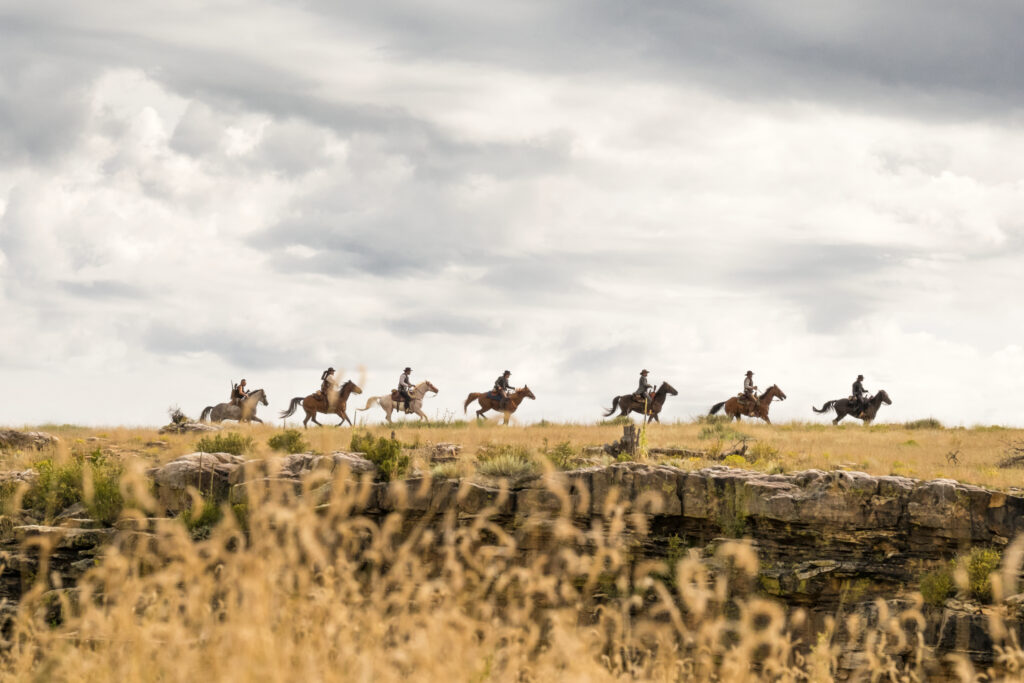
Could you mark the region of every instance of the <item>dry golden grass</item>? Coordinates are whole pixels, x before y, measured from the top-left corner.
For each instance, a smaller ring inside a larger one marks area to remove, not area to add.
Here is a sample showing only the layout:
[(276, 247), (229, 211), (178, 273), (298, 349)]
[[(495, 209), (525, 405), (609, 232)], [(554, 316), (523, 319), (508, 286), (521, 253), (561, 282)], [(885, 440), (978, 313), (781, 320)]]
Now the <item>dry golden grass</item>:
[[(709, 561), (693, 550), (669, 567), (663, 562), (631, 562), (630, 547), (646, 533), (645, 519), (623, 504), (608, 507), (602, 521), (583, 531), (570, 522), (568, 495), (553, 481), (551, 490), (564, 501), (564, 517), (527, 519), (520, 531), (545, 527), (549, 541), (522, 554), (515, 539), (492, 519), (493, 509), (461, 524), (448, 514), (430, 524), (404, 525), (398, 512), (379, 520), (358, 514), (369, 489), (341, 476), (334, 480), (329, 504), (317, 507), (303, 498), (262, 505), (259, 493), (250, 499), (244, 528), (228, 513), (205, 540), (195, 541), (178, 519), (149, 520), (135, 512), (135, 530), (124, 529), (99, 563), (82, 578), (75, 593), (48, 591), (40, 579), (20, 605), (0, 668), (0, 681), (285, 681), (626, 681), (830, 681), (836, 673), (838, 650), (832, 621), (801, 649), (795, 635), (805, 630), (806, 616), (758, 596), (754, 590), (758, 562), (754, 551), (742, 542), (724, 543)], [(912, 635), (922, 616), (917, 607), (892, 615), (881, 602), (879, 626), (871, 629), (851, 619), (850, 632), (862, 634), (868, 654), (858, 675), (887, 680), (922, 680), (930, 654)], [(63, 618), (51, 622), (54, 604), (60, 604)], [(1019, 658), (1020, 651), (1010, 647), (1005, 656)]]
[[(770, 425), (745, 421), (728, 427), (752, 438), (748, 446), (757, 457), (746, 461), (728, 460), (726, 464), (764, 471), (796, 471), (812, 468), (827, 470), (845, 467), (881, 476), (892, 474), (923, 479), (949, 478), (994, 489), (1024, 488), (1024, 468), (999, 469), (997, 465), (1012, 444), (1024, 445), (1024, 430), (995, 427), (932, 429), (909, 429), (897, 424), (881, 424), (869, 427), (853, 424), (835, 426), (810, 423), (789, 423)], [(405, 444), (452, 442), (462, 444), (464, 457), (469, 460), (484, 445), (523, 445), (536, 450), (566, 442), (577, 450), (614, 441), (622, 436), (621, 425), (571, 424), (519, 425), (503, 427), (492, 422), (473, 422), (448, 426), (418, 427), (413, 424), (363, 426), (377, 436), (388, 436), (392, 431)], [(107, 448), (125, 457), (139, 456), (156, 464), (193, 451), (201, 435), (157, 435), (153, 429), (58, 427), (46, 426), (37, 428), (62, 437), (61, 451)], [(650, 426), (647, 431), (648, 446), (706, 451), (716, 446), (716, 437), (700, 438), (706, 424), (689, 422)], [(302, 431), (312, 450), (326, 453), (349, 448), (352, 431), (347, 428), (323, 427)], [(255, 444), (250, 457), (265, 457), (273, 454), (266, 440), (281, 428), (268, 425), (243, 425), (227, 427), (253, 437)], [(722, 463), (704, 458), (651, 458), (689, 470)], [(0, 468), (9, 469), (28, 466), (36, 455), (0, 453)], [(726, 435), (718, 444), (723, 449), (735, 442), (735, 437)], [(950, 452), (957, 452), (957, 464), (946, 460)], [(167, 442), (165, 447), (146, 445), (156, 440)], [(424, 469), (427, 464), (418, 460), (415, 464)]]

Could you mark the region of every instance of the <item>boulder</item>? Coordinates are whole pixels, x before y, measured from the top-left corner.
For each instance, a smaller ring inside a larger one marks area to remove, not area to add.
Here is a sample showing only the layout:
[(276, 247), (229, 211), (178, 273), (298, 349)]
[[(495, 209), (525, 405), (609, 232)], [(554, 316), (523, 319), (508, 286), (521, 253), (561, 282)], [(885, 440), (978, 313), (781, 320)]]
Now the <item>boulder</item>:
[(0, 430), (0, 450), (10, 450), (28, 448), (32, 448), (38, 450), (59, 443), (60, 439), (53, 435), (43, 432), (39, 432), (35, 431), (25, 432), (14, 430)]
[(205, 496), (220, 500), (227, 499), (229, 492), (233, 473), (240, 468), (245, 461), (243, 456), (224, 453), (206, 453), (198, 452), (179, 457), (160, 467), (151, 469), (147, 472), (154, 482), (154, 492), (159, 503), (170, 513), (180, 512), (191, 505), (191, 496), (187, 493), (190, 487), (196, 489)]
[(203, 433), (210, 432), (216, 432), (221, 430), (222, 426), (198, 422), (185, 422), (183, 423), (172, 423), (162, 427), (159, 431), (160, 434)]

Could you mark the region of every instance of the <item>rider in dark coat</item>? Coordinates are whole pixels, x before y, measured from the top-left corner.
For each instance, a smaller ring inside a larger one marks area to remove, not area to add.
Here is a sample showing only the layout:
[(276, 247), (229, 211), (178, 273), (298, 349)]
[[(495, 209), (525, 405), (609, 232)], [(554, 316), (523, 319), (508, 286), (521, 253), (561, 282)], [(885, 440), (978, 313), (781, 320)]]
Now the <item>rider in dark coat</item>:
[(397, 389), (401, 398), (404, 403), (404, 412), (411, 413), (411, 404), (412, 400), (410, 390), (415, 388), (410, 379), (410, 375), (412, 371), (410, 367), (406, 367), (400, 377)]
[(634, 393), (634, 399), (638, 402), (642, 403), (646, 400), (649, 404), (651, 401), (651, 395), (653, 391), (653, 386), (648, 380), (647, 376), (650, 372), (644, 368), (640, 374), (639, 384), (637, 389)]
[(507, 406), (508, 400), (508, 395), (515, 389), (509, 385), (509, 378), (511, 374), (510, 370), (505, 370), (503, 374), (496, 379), (494, 385), (494, 391), (500, 398), (500, 403), (499, 408), (503, 409)]
[(863, 384), (864, 376), (860, 373), (852, 386), (852, 394), (857, 405), (857, 409), (861, 410), (866, 407), (868, 400), (867, 398), (868, 392)]

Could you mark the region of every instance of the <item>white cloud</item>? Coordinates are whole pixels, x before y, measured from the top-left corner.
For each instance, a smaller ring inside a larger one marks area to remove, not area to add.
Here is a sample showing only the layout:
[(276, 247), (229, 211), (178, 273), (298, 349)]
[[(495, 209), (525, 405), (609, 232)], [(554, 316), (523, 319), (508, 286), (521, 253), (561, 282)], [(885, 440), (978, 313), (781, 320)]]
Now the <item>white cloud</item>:
[[(596, 419), (613, 394), (630, 390), (640, 366), (677, 386), (669, 417), (691, 417), (737, 390), (744, 370), (754, 369), (762, 386), (777, 382), (791, 398), (773, 409), (781, 419), (811, 419), (809, 406), (845, 393), (859, 371), (894, 397), (890, 420), (932, 415), (953, 423), (1019, 421), (1005, 401), (1024, 361), (1019, 345), (1024, 317), (1005, 302), (1017, 285), (1024, 246), (1024, 132), (1001, 116), (966, 117), (953, 97), (934, 116), (880, 101), (848, 106), (848, 97), (805, 89), (799, 97), (775, 97), (743, 59), (722, 86), (679, 74), (710, 68), (692, 56), (675, 55), (681, 71), (663, 71), (665, 55), (633, 53), (621, 64), (610, 65), (601, 47), (566, 39), (595, 59), (591, 71), (543, 39), (532, 54), (478, 45), (470, 34), (435, 55), (406, 33), (395, 15), (354, 14), (339, 24), (332, 13), (264, 5), (183, 7), (154, 21), (155, 8), (110, 2), (56, 24), (41, 10), (24, 10), (49, 50), (0, 79), (0, 117), (15, 121), (14, 136), (0, 137), (0, 298), (6, 323), (0, 331), (2, 422), (63, 421), (153, 423), (172, 402), (193, 409), (223, 398), (228, 377), (243, 375), (268, 389), (273, 406), (315, 388), (322, 365), (366, 369), (369, 393), (382, 393), (407, 363), (443, 389), (429, 410), (456, 410), (467, 392), (485, 388), (506, 366), (539, 395), (522, 417)], [(840, 39), (863, 15), (848, 20), (809, 15), (785, 29), (801, 35), (819, 28)], [(92, 400), (50, 405), (57, 377), (87, 390)], [(508, 30), (565, 18), (525, 5)], [(443, 43), (449, 29), (424, 18), (422, 41)], [(716, 15), (714, 21), (742, 32), (749, 17)], [(467, 14), (464, 21), (490, 26), (489, 16)], [(48, 116), (46, 92), (63, 91)], [(116, 13), (118, 32), (101, 32)], [(752, 91), (736, 94), (742, 76)]]

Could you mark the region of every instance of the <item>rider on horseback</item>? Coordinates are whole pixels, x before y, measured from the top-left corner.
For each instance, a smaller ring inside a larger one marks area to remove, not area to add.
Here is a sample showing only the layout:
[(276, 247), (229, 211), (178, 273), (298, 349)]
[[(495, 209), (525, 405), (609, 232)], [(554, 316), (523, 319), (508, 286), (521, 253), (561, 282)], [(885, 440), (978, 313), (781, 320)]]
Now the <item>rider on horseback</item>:
[(410, 367), (406, 367), (400, 377), (397, 389), (399, 395), (404, 403), (403, 411), (410, 414), (412, 398), (410, 394), (410, 390), (415, 388), (410, 379), (410, 375), (412, 371)]
[(753, 382), (753, 372), (748, 370), (746, 373), (743, 383), (743, 391), (739, 401), (751, 409), (754, 409), (757, 405), (757, 400), (756, 393), (758, 389), (756, 385)]
[(335, 368), (330, 367), (321, 374), (321, 388), (316, 396), (321, 397), (327, 406), (328, 410), (330, 410), (330, 390), (335, 384), (334, 378)]
[(509, 378), (511, 374), (510, 370), (505, 370), (503, 374), (496, 379), (493, 390), (495, 394), (499, 396), (499, 410), (505, 410), (508, 403), (508, 396), (515, 389), (509, 385)]
[(243, 401), (249, 396), (249, 392), (245, 389), (246, 383), (246, 379), (242, 378), (238, 384), (233, 386), (230, 400), (231, 404), (240, 407)]
[(868, 406), (868, 392), (863, 384), (864, 376), (860, 373), (852, 386), (852, 397), (855, 403), (855, 409), (858, 414)]
[(637, 389), (632, 396), (637, 403), (643, 403), (652, 404), (653, 385), (648, 381), (647, 376), (650, 372), (646, 369), (643, 369), (640, 374), (639, 384)]

